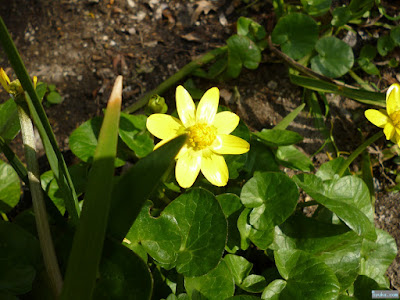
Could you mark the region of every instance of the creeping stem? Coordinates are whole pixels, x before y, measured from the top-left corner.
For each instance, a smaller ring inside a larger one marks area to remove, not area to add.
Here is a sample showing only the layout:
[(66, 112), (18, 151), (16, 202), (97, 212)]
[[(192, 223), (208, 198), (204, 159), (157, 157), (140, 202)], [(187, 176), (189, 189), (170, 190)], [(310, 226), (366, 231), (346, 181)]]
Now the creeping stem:
[[(62, 286), (62, 279), (56, 256), (54, 247), (51, 236), (46, 210), (39, 178), (39, 168), (36, 153), (35, 139), (32, 122), (28, 115), (22, 106), (17, 103), (20, 101), (16, 101), (21, 128), (21, 131), (24, 147), (28, 173), (28, 177), (32, 199), (33, 207), (39, 239), (45, 266), (53, 291), (57, 297), (60, 294)], [(19, 97), (24, 98), (24, 95), (20, 95)]]

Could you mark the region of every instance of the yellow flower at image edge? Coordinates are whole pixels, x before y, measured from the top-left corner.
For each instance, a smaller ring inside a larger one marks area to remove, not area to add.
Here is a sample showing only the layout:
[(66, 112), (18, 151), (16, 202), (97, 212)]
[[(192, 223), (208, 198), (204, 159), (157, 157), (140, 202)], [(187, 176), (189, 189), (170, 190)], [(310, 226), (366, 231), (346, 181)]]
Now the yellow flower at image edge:
[(178, 86), (176, 90), (176, 101), (177, 111), (180, 119), (164, 114), (154, 114), (148, 117), (147, 122), (147, 128), (152, 134), (162, 140), (154, 147), (156, 149), (179, 135), (186, 133), (188, 137), (186, 142), (176, 157), (177, 162), (175, 170), (176, 179), (179, 185), (184, 188), (191, 187), (195, 181), (200, 171), (208, 181), (217, 186), (224, 186), (227, 184), (229, 177), (228, 169), (223, 154), (241, 154), (246, 153), (249, 149), (249, 143), (241, 138), (229, 134), (237, 127), (240, 118), (234, 113), (227, 111), (217, 113), (219, 98), (219, 90), (215, 87), (210, 89), (204, 94), (199, 103), (197, 109), (189, 93), (182, 86)]
[(375, 125), (383, 129), (385, 135), (387, 139), (392, 141), (400, 146), (400, 85), (398, 84), (391, 85), (386, 94), (386, 111), (382, 109), (378, 110), (372, 109), (365, 111), (365, 115), (368, 120)]

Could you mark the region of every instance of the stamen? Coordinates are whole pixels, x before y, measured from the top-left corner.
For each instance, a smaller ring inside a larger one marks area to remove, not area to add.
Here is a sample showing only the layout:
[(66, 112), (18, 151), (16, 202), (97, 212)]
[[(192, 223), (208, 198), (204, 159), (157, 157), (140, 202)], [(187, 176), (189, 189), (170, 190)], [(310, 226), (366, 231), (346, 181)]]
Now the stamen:
[(188, 140), (189, 146), (195, 149), (196, 150), (200, 150), (205, 148), (211, 145), (214, 141), (215, 140), (217, 131), (215, 127), (200, 123), (201, 124), (196, 124), (188, 128)]

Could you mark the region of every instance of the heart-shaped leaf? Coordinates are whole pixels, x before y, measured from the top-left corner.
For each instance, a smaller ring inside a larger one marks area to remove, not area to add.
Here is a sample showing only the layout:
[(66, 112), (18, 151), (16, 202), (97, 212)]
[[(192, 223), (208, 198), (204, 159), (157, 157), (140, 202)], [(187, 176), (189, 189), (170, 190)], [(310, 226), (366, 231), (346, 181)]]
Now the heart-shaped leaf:
[(293, 13), (279, 19), (279, 20), (272, 33), (271, 37), (273, 43), (280, 44), (283, 52), (292, 58), (297, 60), (308, 54), (313, 50), (318, 38), (318, 25), (312, 18), (306, 15), (298, 13)]
[(235, 288), (234, 280), (226, 263), (222, 260), (216, 268), (204, 275), (199, 277), (185, 277), (185, 287), (187, 292), (191, 299), (205, 299), (216, 300), (225, 299), (229, 297), (233, 296)]
[(332, 0), (301, 0), (301, 2), (305, 10), (309, 15), (314, 16), (320, 16), (328, 12), (331, 6), (332, 2)]
[(350, 46), (341, 40), (333, 36), (320, 38), (315, 46), (315, 49), (319, 54), (311, 59), (311, 66), (313, 70), (324, 75), (329, 77), (336, 78), (341, 76), (347, 73), (352, 67), (354, 63), (354, 55), (352, 50)]
[(288, 146), (279, 146), (275, 153), (277, 161), (281, 164), (289, 168), (299, 170), (306, 172), (309, 172), (315, 169), (309, 157), (292, 145)]
[(187, 276), (199, 276), (208, 272), (217, 265), (221, 258), (225, 246), (227, 235), (227, 222), (220, 206), (214, 195), (203, 189), (193, 189), (177, 198), (167, 206), (158, 218), (154, 218), (149, 215), (149, 205), (144, 207), (127, 236), (128, 240), (139, 240), (149, 255), (153, 257), (157, 262), (170, 267), (176, 266), (177, 272)]

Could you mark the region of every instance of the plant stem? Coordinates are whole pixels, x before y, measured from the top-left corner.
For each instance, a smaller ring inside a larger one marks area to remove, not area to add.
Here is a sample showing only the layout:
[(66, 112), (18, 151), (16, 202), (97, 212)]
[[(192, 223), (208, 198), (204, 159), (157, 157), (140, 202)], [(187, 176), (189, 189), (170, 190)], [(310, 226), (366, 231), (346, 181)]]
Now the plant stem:
[(27, 165), (29, 182), (32, 199), (33, 207), (40, 244), (46, 270), (56, 299), (61, 292), (62, 284), (62, 279), (55, 252), (48, 221), (45, 205), (39, 178), (39, 167), (36, 154), (36, 150), (34, 134), (32, 122), (23, 107), (17, 104), (18, 113), (21, 127), (21, 131), (24, 147)]
[(374, 89), (367, 83), (362, 79), (354, 72), (351, 70), (348, 71), (348, 72), (351, 77), (355, 80), (356, 80), (357, 83), (361, 85), (361, 87), (368, 91), (375, 92), (376, 90)]
[(372, 136), (359, 146), (343, 163), (340, 168), (338, 172), (339, 177), (343, 176), (343, 175), (346, 170), (355, 159), (356, 158), (371, 144), (383, 136), (383, 132), (382, 130)]
[(187, 64), (176, 73), (171, 76), (154, 89), (147, 93), (143, 96), (136, 102), (124, 109), (124, 113), (132, 113), (141, 108), (145, 106), (153, 95), (161, 95), (172, 86), (190, 74), (196, 69), (214, 60), (220, 56), (227, 52), (227, 46), (223, 46), (206, 53), (203, 55)]

